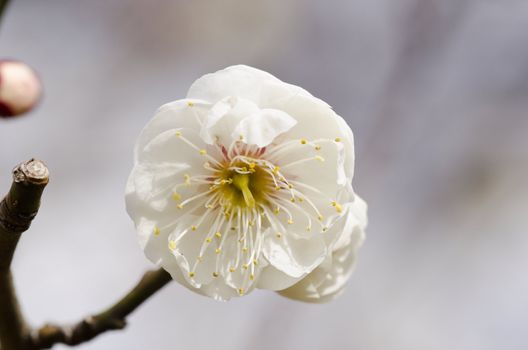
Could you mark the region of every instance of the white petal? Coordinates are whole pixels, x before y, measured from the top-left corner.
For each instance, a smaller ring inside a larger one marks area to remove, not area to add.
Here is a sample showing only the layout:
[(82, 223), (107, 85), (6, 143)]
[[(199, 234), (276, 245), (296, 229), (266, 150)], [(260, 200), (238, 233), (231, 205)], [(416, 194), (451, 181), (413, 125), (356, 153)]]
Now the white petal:
[(235, 96), (246, 99), (258, 104), (261, 98), (262, 85), (268, 81), (275, 81), (281, 83), (278, 79), (266, 72), (250, 67), (242, 65), (235, 65), (213, 73), (204, 75), (193, 83), (188, 92), (187, 97), (190, 98), (202, 99), (214, 103), (228, 96)]
[(233, 138), (233, 132), (237, 126), (245, 117), (258, 111), (258, 106), (249, 100), (230, 96), (219, 101), (214, 105), (206, 116), (202, 127), (200, 131), (200, 136), (207, 144), (212, 144), (217, 140), (225, 145), (229, 145), (234, 140), (238, 140), (239, 135), (237, 135)]
[(319, 267), (299, 282), (291, 287), (279, 292), (282, 295), (289, 298), (307, 302), (318, 303), (331, 301), (340, 295), (353, 270), (358, 249), (362, 242), (364, 237), (364, 232), (357, 226), (352, 235), (354, 238), (349, 245), (337, 251), (332, 254), (332, 263), (331, 268)]
[(293, 277), (277, 269), (271, 265), (269, 265), (263, 268), (258, 280), (257, 285), (258, 288), (276, 291), (285, 289), (293, 285), (299, 281), (303, 277)]
[(213, 280), (213, 282), (203, 286), (197, 291), (202, 294), (210, 297), (218, 301), (227, 301), (234, 297), (239, 297), (238, 291), (226, 285), (224, 281), (220, 279)]
[(326, 253), (326, 247), (323, 239), (321, 235), (315, 236), (310, 239), (298, 239), (286, 234), (280, 238), (270, 235), (265, 238), (263, 249), (264, 256), (272, 266), (290, 276), (296, 278), (301, 277), (310, 272), (324, 260)]
[(231, 135), (235, 139), (241, 135), (242, 135), (245, 143), (250, 144), (254, 144), (260, 147), (268, 146), (276, 137), (292, 128), (296, 123), (298, 122), (286, 113), (275, 109), (262, 109), (241, 120)]
[[(340, 154), (344, 151), (343, 145), (329, 140), (319, 151), (315, 151), (310, 145), (302, 144), (298, 141), (290, 147), (287, 153), (279, 153), (279, 157), (272, 157), (274, 164), (278, 165), (288, 179), (297, 181), (313, 187), (317, 189), (328, 197), (334, 199), (341, 188), (347, 184), (347, 179), (345, 172), (343, 158)], [(301, 160), (306, 160), (302, 162), (297, 162)], [(270, 152), (274, 151), (270, 148)]]
[(337, 240), (332, 243), (333, 250), (341, 249), (341, 248), (351, 244), (349, 243), (354, 240), (353, 232), (358, 229), (364, 231), (366, 227), (367, 223), (367, 206), (365, 201), (356, 194), (353, 203), (348, 204), (346, 209), (348, 216), (346, 220), (344, 220), (343, 232), (337, 236)]
[[(354, 166), (354, 141), (352, 131), (343, 118), (336, 114), (330, 107), (320, 100), (310, 95), (302, 94), (298, 94), (283, 98), (278, 98), (269, 102), (266, 107), (279, 109), (287, 113), (299, 122), (284, 136), (283, 140), (292, 139), (306, 139), (310, 141), (318, 139), (322, 139), (335, 140), (337, 137), (343, 144), (345, 153), (343, 155), (345, 173), (349, 182), (352, 179)], [(322, 144), (323, 150), (326, 145)]]
[(324, 235), (325, 241), (330, 250), (334, 251), (350, 243), (352, 232), (358, 227), (362, 230), (364, 230), (366, 226), (366, 209), (367, 211), (366, 203), (358, 196), (351, 192), (349, 200), (344, 201), (345, 204), (342, 205), (342, 213), (333, 219), (332, 224), (328, 224), (329, 229)]
[[(199, 149), (206, 149), (209, 151), (215, 150), (212, 148), (207, 148), (207, 145), (201, 140), (196, 131), (185, 128), (169, 129), (159, 134), (144, 146), (142, 150), (138, 153), (137, 162), (162, 162), (185, 163), (195, 167), (201, 170), (205, 158), (200, 156)], [(181, 132), (187, 140), (191, 141), (199, 150), (195, 149), (177, 136), (177, 132)]]
[[(164, 210), (170, 200), (171, 186), (182, 181), (183, 173), (190, 168), (190, 165), (181, 163), (149, 163), (136, 164), (130, 176), (130, 182), (126, 189), (127, 197), (127, 207), (131, 208), (134, 206), (132, 197), (138, 200), (149, 204), (150, 207), (158, 211)], [(160, 189), (166, 188), (166, 191), (160, 191)], [(129, 193), (134, 196), (128, 196)]]
[(206, 113), (210, 108), (209, 102), (191, 99), (184, 99), (168, 103), (159, 108), (155, 115), (143, 129), (136, 143), (135, 152), (136, 156), (153, 138), (165, 131), (172, 129), (186, 128), (190, 130), (198, 130)]
[[(175, 210), (176, 202), (170, 201), (174, 186), (184, 181), (184, 175), (188, 173), (194, 176), (204, 173), (204, 158), (198, 151), (185, 144), (180, 138), (175, 135), (176, 129), (170, 129), (159, 134), (146, 144), (138, 155), (138, 158), (128, 180), (125, 194), (127, 210), (133, 219), (137, 213), (141, 213), (145, 210), (151, 209), (158, 211), (165, 209), (167, 205), (172, 204)], [(204, 147), (197, 135), (188, 129), (178, 129), (183, 131), (189, 139)], [(181, 196), (190, 197), (200, 188), (194, 187), (186, 187), (179, 191)]]

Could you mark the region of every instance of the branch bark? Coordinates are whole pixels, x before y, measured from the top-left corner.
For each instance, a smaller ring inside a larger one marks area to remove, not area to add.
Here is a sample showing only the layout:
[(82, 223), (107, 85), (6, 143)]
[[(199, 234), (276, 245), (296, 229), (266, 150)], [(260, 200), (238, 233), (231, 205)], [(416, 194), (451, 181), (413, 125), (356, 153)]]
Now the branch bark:
[(126, 325), (126, 317), (150, 297), (167, 284), (171, 280), (171, 276), (162, 269), (147, 272), (133, 289), (114, 305), (102, 312), (85, 318), (72, 326), (62, 326), (50, 324), (45, 325), (35, 332), (32, 339), (32, 349), (47, 349), (58, 343), (61, 343), (72, 346), (86, 342), (107, 331), (123, 329)]
[(0, 203), (0, 342), (3, 350), (21, 350), (25, 349), (30, 332), (19, 306), (10, 269), (11, 264), (15, 250), (22, 233), (28, 229), (39, 209), (41, 196), (49, 178), (48, 168), (39, 160), (32, 159), (17, 166), (13, 171), (13, 183), (7, 195)]
[(9, 192), (0, 204), (0, 344), (2, 350), (36, 350), (49, 348), (56, 344), (61, 343), (72, 346), (86, 342), (107, 331), (122, 329), (126, 326), (126, 317), (150, 297), (167, 284), (171, 280), (171, 276), (162, 269), (146, 272), (136, 286), (114, 305), (99, 313), (85, 318), (71, 326), (64, 326), (49, 324), (32, 331), (26, 322), (20, 309), (16, 294), (10, 269), (11, 264), (15, 250), (22, 233), (28, 229), (39, 209), (41, 196), (49, 178), (49, 172), (45, 165), (40, 161), (32, 159), (17, 166), (13, 171), (13, 182)]

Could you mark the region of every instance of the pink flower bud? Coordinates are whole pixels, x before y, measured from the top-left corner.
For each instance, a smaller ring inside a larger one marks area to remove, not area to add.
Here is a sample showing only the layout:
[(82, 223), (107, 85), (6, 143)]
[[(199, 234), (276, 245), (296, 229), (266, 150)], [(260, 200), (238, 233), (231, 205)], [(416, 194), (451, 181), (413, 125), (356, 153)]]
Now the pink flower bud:
[(31, 110), (38, 102), (42, 93), (41, 83), (34, 70), (27, 65), (21, 62), (10, 60), (0, 60), (0, 117), (9, 117), (21, 115)]

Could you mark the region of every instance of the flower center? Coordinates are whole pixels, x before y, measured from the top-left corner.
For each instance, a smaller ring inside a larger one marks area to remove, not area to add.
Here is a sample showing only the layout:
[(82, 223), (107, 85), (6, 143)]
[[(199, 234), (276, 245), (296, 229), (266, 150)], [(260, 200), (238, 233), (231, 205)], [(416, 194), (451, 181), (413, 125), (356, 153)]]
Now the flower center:
[(266, 203), (266, 194), (271, 187), (272, 183), (272, 178), (259, 164), (259, 159), (246, 159), (239, 161), (227, 164), (215, 176), (221, 185), (216, 189), (224, 200), (224, 205), (230, 209), (237, 208), (245, 208), (254, 209), (257, 205)]

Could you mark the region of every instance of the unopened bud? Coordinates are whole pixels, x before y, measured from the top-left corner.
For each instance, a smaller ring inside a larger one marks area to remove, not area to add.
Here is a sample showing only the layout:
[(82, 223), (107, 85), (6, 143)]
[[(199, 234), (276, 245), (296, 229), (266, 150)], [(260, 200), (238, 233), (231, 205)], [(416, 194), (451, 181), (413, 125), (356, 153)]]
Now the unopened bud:
[(6, 60), (0, 60), (0, 117), (11, 117), (23, 114), (33, 109), (40, 99), (42, 92), (41, 83), (34, 70), (24, 63), (18, 61)]

